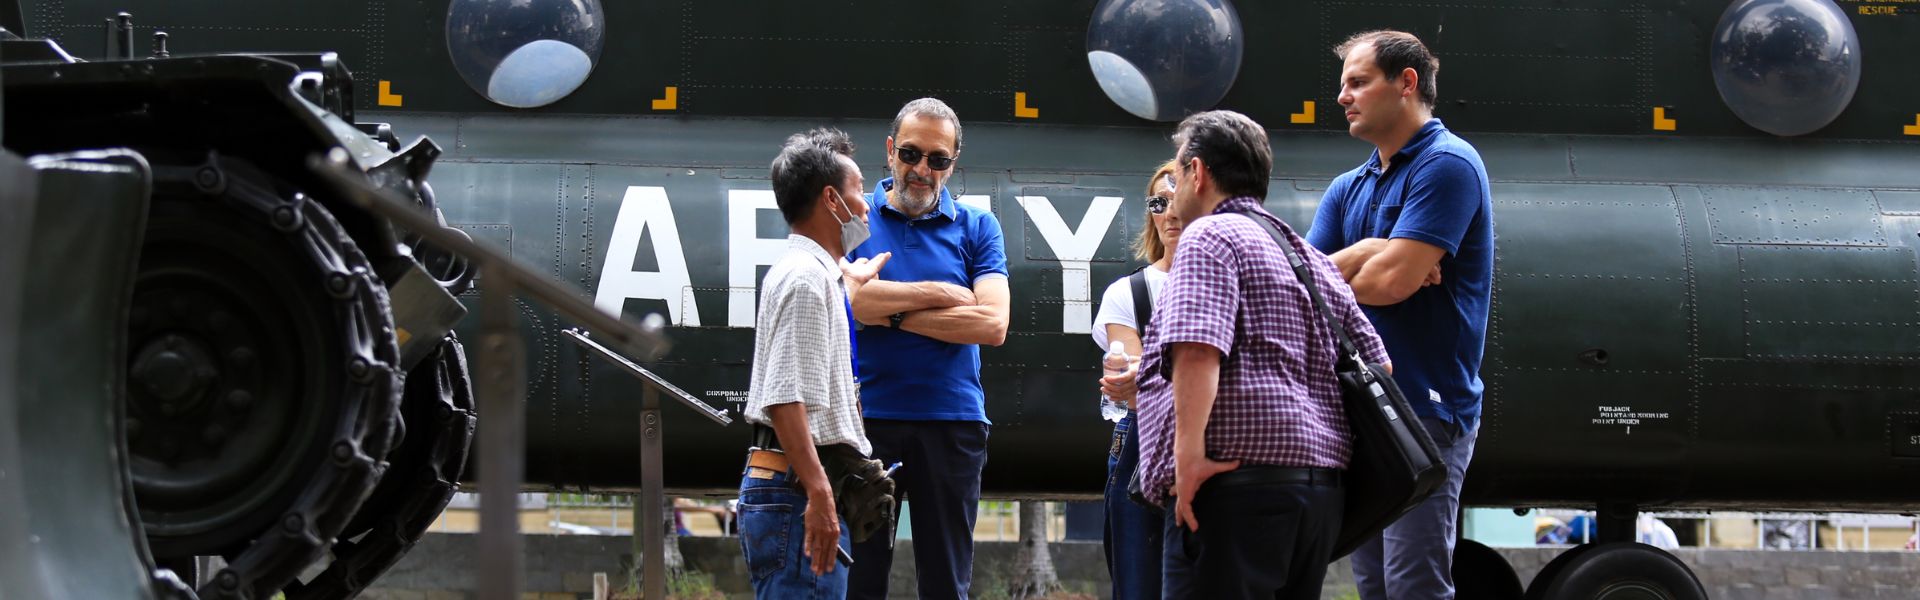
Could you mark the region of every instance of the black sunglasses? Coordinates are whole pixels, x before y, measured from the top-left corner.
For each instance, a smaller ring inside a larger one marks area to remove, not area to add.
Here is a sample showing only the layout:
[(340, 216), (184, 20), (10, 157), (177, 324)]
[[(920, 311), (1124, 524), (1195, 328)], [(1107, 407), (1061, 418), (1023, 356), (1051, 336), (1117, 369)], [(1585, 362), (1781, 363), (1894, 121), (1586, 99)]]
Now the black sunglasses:
[(1170, 200), (1167, 196), (1152, 196), (1147, 199), (1146, 206), (1149, 213), (1154, 214), (1163, 214), (1167, 210)]
[(896, 155), (898, 159), (908, 165), (918, 165), (924, 156), (930, 169), (937, 171), (943, 171), (951, 168), (955, 160), (954, 157), (943, 155), (928, 155), (921, 150), (904, 147), (896, 147)]

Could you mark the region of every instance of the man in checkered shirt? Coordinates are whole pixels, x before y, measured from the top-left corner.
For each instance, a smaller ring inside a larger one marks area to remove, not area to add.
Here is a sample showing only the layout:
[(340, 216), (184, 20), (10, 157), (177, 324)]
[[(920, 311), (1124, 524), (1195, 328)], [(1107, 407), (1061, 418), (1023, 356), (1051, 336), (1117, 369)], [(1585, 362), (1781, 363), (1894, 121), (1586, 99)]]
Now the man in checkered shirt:
[(1262, 208), (1272, 162), (1269, 142), (1262, 127), (1242, 114), (1214, 110), (1187, 118), (1174, 135), (1179, 166), (1169, 211), (1189, 224), (1153, 313), (1160, 316), (1145, 341), (1139, 387), (1142, 488), (1148, 498), (1165, 506), (1171, 499), (1164, 539), (1164, 592), (1167, 598), (1318, 598), (1341, 518), (1344, 496), (1340, 477), (1350, 455), (1349, 431), (1334, 370), (1339, 345), (1274, 239), (1254, 218), (1273, 222), (1309, 267), (1328, 305), (1369, 361), (1387, 362), (1385, 349), (1331, 261)]
[(853, 145), (844, 133), (831, 129), (817, 129), (790, 137), (770, 169), (776, 203), (791, 230), (788, 249), (769, 270), (762, 284), (749, 391), (744, 417), (750, 424), (771, 428), (779, 444), (750, 451), (739, 498), (741, 543), (757, 598), (842, 597), (846, 592), (847, 569), (836, 568), (836, 557), (852, 543), (841, 523), (821, 454), (851, 451), (867, 457), (872, 449), (863, 427), (855, 380), (850, 300), (891, 256), (887, 254), (843, 264), (844, 255), (868, 236), (861, 172), (852, 158)]

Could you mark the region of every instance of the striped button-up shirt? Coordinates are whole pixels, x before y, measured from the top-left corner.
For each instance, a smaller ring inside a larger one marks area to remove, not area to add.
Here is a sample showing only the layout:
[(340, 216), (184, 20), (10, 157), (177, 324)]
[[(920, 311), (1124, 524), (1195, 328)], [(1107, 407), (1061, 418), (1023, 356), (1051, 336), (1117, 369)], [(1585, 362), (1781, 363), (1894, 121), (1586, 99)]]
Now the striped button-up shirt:
[(868, 456), (872, 450), (864, 430), (853, 370), (850, 327), (846, 292), (837, 261), (812, 239), (793, 233), (786, 253), (770, 268), (762, 284), (749, 389), (744, 415), (747, 422), (772, 426), (766, 408), (783, 403), (803, 403), (814, 445), (849, 444)]
[(1149, 498), (1164, 502), (1174, 482), (1175, 407), (1170, 377), (1169, 346), (1176, 343), (1202, 343), (1223, 353), (1216, 396), (1205, 431), (1205, 454), (1212, 459), (1266, 465), (1345, 468), (1350, 452), (1350, 434), (1335, 370), (1339, 343), (1315, 309), (1307, 291), (1266, 229), (1243, 215), (1222, 213), (1251, 211), (1273, 222), (1307, 263), (1328, 306), (1369, 361), (1387, 362), (1385, 350), (1332, 261), (1263, 209), (1257, 197), (1237, 197), (1223, 201), (1211, 215), (1193, 221), (1182, 233), (1169, 279), (1156, 300), (1155, 321), (1145, 341), (1139, 386), (1140, 453), (1143, 490)]

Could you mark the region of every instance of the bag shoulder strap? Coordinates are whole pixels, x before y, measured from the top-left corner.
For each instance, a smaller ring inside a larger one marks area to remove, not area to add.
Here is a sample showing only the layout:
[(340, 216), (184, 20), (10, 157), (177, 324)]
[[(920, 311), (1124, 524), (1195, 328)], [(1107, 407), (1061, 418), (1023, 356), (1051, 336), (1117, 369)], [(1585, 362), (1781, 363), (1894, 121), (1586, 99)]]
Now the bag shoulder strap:
[(1340, 347), (1340, 362), (1351, 361), (1355, 365), (1365, 364), (1358, 350), (1349, 337), (1341, 320), (1333, 317), (1317, 287), (1315, 280), (1308, 266), (1293, 247), (1289, 240), (1274, 223), (1263, 215), (1252, 211), (1236, 211), (1236, 213), (1251, 220), (1265, 228), (1286, 256), (1297, 277), (1306, 288), (1316, 311), (1329, 329), (1333, 331)]
[[(1146, 280), (1146, 270), (1152, 267), (1143, 267), (1129, 276), (1136, 325), (1135, 329), (1143, 345), (1147, 335), (1147, 329), (1151, 321), (1153, 304), (1149, 295), (1149, 290)], [(1144, 349), (1135, 349), (1140, 353)]]

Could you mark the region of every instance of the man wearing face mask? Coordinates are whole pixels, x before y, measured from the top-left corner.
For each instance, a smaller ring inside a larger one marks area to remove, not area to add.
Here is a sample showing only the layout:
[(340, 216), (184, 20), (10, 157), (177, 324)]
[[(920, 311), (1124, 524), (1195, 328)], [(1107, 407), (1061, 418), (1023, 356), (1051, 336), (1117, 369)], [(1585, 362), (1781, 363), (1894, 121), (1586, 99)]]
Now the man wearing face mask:
[[(871, 239), (849, 255), (854, 258), (893, 254), (876, 279), (866, 284), (852, 304), (856, 319), (865, 325), (857, 340), (863, 415), (876, 460), (903, 464), (894, 476), (901, 500), (910, 502), (918, 591), (921, 598), (968, 598), (972, 569), (972, 541), (989, 430), (979, 372), (979, 345), (1001, 345), (1007, 333), (1010, 297), (1000, 224), (990, 211), (958, 203), (944, 187), (961, 149), (961, 125), (951, 108), (935, 98), (922, 98), (906, 104), (895, 117), (886, 146), (892, 177), (879, 182), (868, 200), (875, 207)], [(875, 539), (856, 545), (848, 597), (885, 598), (893, 554), (891, 539)]]
[[(841, 256), (867, 239), (867, 204), (859, 194), (863, 183), (850, 140), (839, 130), (817, 129), (790, 137), (770, 168), (777, 206), (791, 229), (788, 250), (768, 271), (762, 286), (745, 420), (754, 425), (755, 439), (741, 480), (739, 529), (750, 577), (758, 598), (839, 597), (845, 593), (848, 570), (837, 568), (836, 558), (851, 547), (851, 530), (861, 520), (851, 517), (843, 528), (836, 502), (834, 478), (842, 478), (872, 452), (860, 418), (852, 344), (851, 301), (889, 259), (887, 252), (843, 264)], [(885, 486), (883, 476), (869, 479)]]

